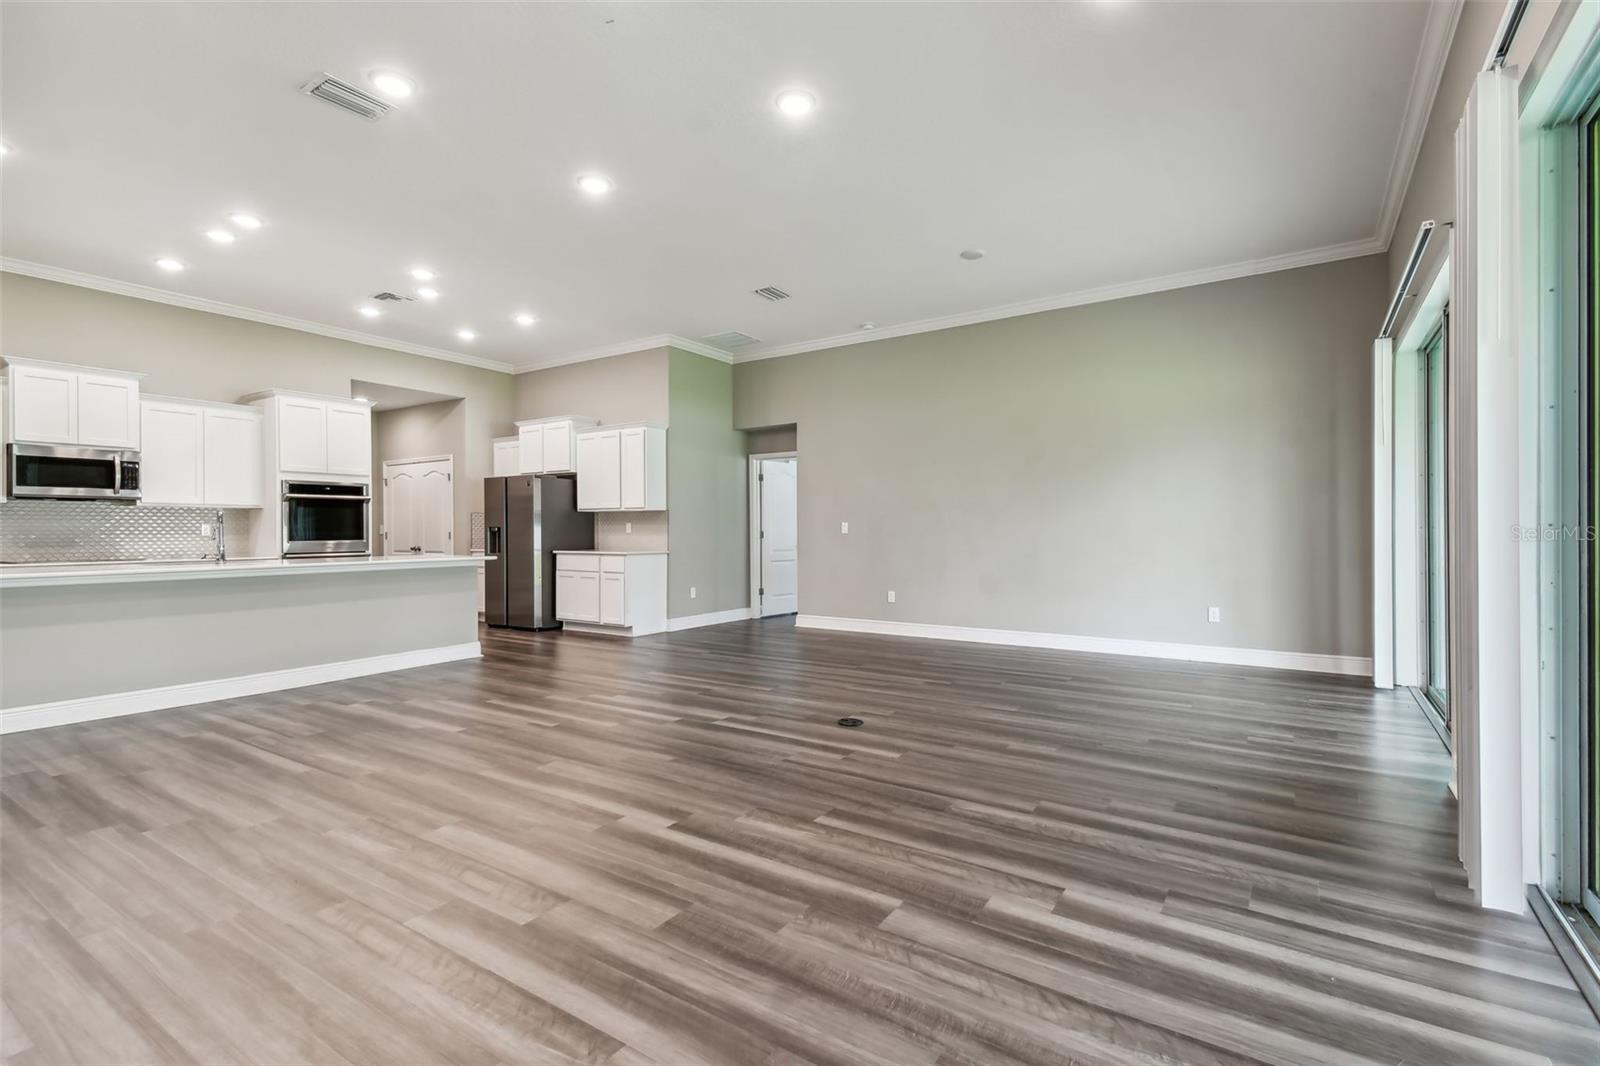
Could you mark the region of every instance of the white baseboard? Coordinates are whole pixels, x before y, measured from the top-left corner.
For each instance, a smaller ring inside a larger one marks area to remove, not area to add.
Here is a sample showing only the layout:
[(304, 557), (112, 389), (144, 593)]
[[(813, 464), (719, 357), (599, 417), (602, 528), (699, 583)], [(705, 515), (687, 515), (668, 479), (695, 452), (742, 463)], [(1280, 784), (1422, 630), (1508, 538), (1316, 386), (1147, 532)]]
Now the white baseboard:
[(0, 734), (11, 733), (205, 703), (442, 663), (482, 656), (478, 641), (467, 643), (169, 686), (0, 709)]
[(668, 619), (667, 631), (672, 632), (722, 624), (750, 619), (752, 615), (749, 608), (743, 607), (722, 611)]
[(1354, 676), (1371, 676), (1371, 658), (1205, 645), (1184, 644), (1001, 629), (965, 627), (800, 614), (796, 619), (796, 627), (816, 629), (1108, 654), (1314, 672)]

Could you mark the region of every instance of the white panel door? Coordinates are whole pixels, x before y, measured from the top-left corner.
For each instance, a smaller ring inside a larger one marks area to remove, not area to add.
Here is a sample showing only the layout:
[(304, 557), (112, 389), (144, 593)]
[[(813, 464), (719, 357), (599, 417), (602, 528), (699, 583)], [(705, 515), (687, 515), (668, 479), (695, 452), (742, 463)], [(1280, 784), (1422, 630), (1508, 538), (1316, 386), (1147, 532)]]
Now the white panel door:
[(79, 372), (77, 376), (77, 441), (86, 446), (122, 448), (140, 448), (140, 410), (138, 381), (132, 378)]
[(543, 427), (538, 425), (520, 427), (518, 433), (518, 441), (520, 457), (520, 466), (515, 472), (535, 474), (542, 473), (544, 469), (544, 444)]
[(10, 370), (10, 401), (13, 413), (13, 434), (15, 441), (71, 444), (77, 442), (78, 410), (77, 376), (74, 372), (44, 367), (13, 366)]
[(600, 578), (599, 611), (599, 620), (601, 624), (624, 626), (626, 621), (624, 573), (601, 573)]
[(142, 405), (141, 493), (143, 504), (199, 504), (204, 502), (204, 409), (198, 406), (146, 400)]
[(617, 430), (584, 433), (577, 436), (577, 508), (581, 510), (614, 510), (620, 508), (620, 436)]
[[(263, 486), (266, 473), (263, 467), (262, 422), (260, 416), (252, 412), (217, 408), (204, 408), (203, 467), (204, 502), (216, 506), (252, 508), (263, 506)], [(145, 430), (148, 449), (148, 425)]]
[(278, 468), (286, 472), (325, 473), (328, 469), (327, 407), (320, 401), (281, 396), (278, 405)]
[(761, 460), (761, 615), (794, 614), (797, 610), (797, 482), (795, 460)]
[(620, 430), (619, 455), (619, 501), (622, 508), (643, 509), (646, 505), (646, 430), (641, 427)]
[(327, 407), (327, 472), (337, 474), (371, 476), (373, 471), (372, 456), (372, 432), (370, 408), (365, 405), (347, 405), (329, 403)]
[(453, 461), (448, 459), (404, 462), (385, 462), (384, 467), (385, 489), (384, 499), (385, 529), (388, 536), (386, 554), (449, 554), (453, 547)]
[(521, 447), (520, 440), (514, 440), (496, 441), (493, 445), (493, 477), (510, 476), (521, 471)]

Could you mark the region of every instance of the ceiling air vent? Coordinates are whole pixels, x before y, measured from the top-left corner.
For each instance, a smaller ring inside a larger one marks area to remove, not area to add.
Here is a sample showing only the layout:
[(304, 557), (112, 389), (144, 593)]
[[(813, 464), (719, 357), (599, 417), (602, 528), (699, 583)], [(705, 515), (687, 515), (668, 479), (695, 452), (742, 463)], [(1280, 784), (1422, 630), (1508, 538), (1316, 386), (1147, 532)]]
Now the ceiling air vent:
[(316, 97), (370, 121), (376, 121), (392, 108), (389, 104), (353, 85), (324, 72), (310, 80), (300, 89), (303, 93)]
[(725, 351), (732, 351), (750, 346), (758, 343), (758, 339), (747, 334), (737, 331), (727, 331), (700, 338), (704, 343)]
[(774, 286), (768, 286), (754, 289), (753, 293), (769, 301), (776, 302), (790, 298), (790, 294), (783, 290)]
[(372, 299), (378, 301), (411, 302), (414, 298), (397, 294), (387, 291), (382, 291), (373, 295)]

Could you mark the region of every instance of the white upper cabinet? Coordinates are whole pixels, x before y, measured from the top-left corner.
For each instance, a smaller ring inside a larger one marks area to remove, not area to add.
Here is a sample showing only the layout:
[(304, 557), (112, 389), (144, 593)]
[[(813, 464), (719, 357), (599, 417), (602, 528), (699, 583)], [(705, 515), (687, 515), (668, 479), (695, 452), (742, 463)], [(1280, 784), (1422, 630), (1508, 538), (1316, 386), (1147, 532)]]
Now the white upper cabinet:
[(267, 418), (264, 436), (268, 474), (319, 474), (369, 478), (373, 476), (371, 407), (345, 399), (276, 392), (250, 397), (255, 407), (264, 412)]
[(135, 449), (140, 446), (139, 375), (23, 360), (8, 360), (7, 423), (14, 441)]
[(563, 416), (554, 418), (517, 421), (520, 469), (516, 472), (539, 474), (570, 473), (575, 470), (575, 434), (598, 423), (595, 419), (577, 416)]
[(521, 471), (521, 445), (518, 437), (506, 437), (493, 440), (493, 476), (499, 477), (515, 475)]
[(278, 467), (282, 472), (321, 473), (328, 471), (328, 455), (327, 409), (324, 401), (294, 397), (277, 397), (277, 415)]
[(201, 406), (174, 401), (147, 399), (142, 402), (141, 499), (145, 504), (204, 504), (204, 410)]
[(329, 402), (327, 406), (327, 472), (332, 474), (367, 475), (372, 474), (372, 433), (370, 408), (364, 404), (341, 404)]
[(142, 504), (201, 504), (234, 508), (260, 508), (263, 499), (262, 416), (255, 408), (156, 397), (141, 401), (142, 469)]
[(636, 424), (585, 430), (576, 434), (577, 507), (581, 510), (666, 510), (666, 429), (660, 426)]
[(77, 399), (78, 443), (89, 446), (138, 449), (140, 445), (140, 395), (138, 379), (126, 376), (84, 372), (77, 375)]
[(263, 430), (261, 413), (252, 408), (229, 405), (204, 407), (203, 458), (204, 502), (211, 505), (242, 508), (263, 507)]
[(577, 471), (576, 504), (578, 510), (616, 510), (621, 508), (620, 451), (620, 432), (616, 430), (597, 430), (580, 434), (577, 439)]

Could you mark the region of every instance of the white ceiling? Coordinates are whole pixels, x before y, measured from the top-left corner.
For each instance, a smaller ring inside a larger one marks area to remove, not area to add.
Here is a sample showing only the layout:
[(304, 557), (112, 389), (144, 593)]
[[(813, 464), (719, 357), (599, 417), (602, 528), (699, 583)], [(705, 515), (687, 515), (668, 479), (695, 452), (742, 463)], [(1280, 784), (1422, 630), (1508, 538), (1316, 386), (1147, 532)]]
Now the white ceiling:
[[(638, 339), (744, 331), (762, 342), (738, 357), (793, 351), (876, 322), (880, 335), (1005, 306), (1078, 302), (1086, 290), (1134, 291), (1170, 274), (1206, 278), (1384, 248), (1438, 73), (1419, 63), (1432, 17), (1426, 3), (1128, 3), (1073, 4), (4, 4), (0, 62), (0, 131), (12, 151), (1, 164), (0, 249), (12, 269), (81, 273), (263, 312), (264, 317), (377, 335), (399, 347), (533, 367), (631, 347)], [(371, 124), (296, 91), (321, 70), (358, 82), (380, 66), (409, 72), (420, 91)], [(371, 323), (353, 309), (377, 290), (411, 291), (406, 269), (421, 262), (439, 271), (440, 300), (393, 308)], [(202, 234), (240, 207), (260, 213), (268, 226), (223, 249)], [(778, 115), (772, 98), (790, 85), (813, 90), (820, 108), (804, 122)], [(596, 202), (574, 188), (575, 176), (594, 169), (614, 178), (616, 192)], [(174, 277), (151, 265), (155, 255), (177, 255), (191, 268)], [(771, 304), (750, 293), (767, 284), (794, 296)], [(526, 331), (508, 317), (525, 307), (542, 320)], [(453, 336), (462, 324), (480, 333), (471, 345)], [(973, 246), (988, 254), (976, 263), (957, 256)]]

